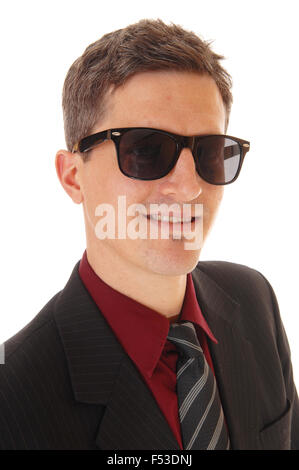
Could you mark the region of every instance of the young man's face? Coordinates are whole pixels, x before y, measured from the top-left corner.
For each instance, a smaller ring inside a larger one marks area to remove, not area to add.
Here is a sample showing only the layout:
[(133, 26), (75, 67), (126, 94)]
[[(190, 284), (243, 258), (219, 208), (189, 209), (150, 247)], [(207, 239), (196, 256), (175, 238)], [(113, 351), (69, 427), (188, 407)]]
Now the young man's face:
[[(193, 157), (190, 149), (183, 149), (175, 167), (163, 178), (151, 181), (142, 181), (127, 177), (119, 170), (114, 142), (106, 141), (91, 151), (91, 160), (83, 164), (78, 154), (76, 158), (78, 173), (76, 177), (79, 183), (83, 203), (87, 238), (87, 251), (89, 259), (111, 261), (111, 269), (120, 269), (125, 274), (129, 270), (144, 271), (169, 276), (185, 274), (193, 270), (199, 260), (200, 248), (189, 250), (185, 249), (186, 238), (173, 239), (171, 235), (172, 231), (171, 223), (169, 239), (151, 239), (149, 235), (146, 239), (118, 238), (101, 240), (97, 238), (95, 228), (99, 218), (95, 213), (96, 207), (104, 203), (113, 205), (117, 216), (118, 196), (126, 196), (126, 207), (136, 203), (142, 204), (149, 214), (151, 204), (178, 204), (182, 209), (184, 204), (190, 204), (194, 210), (196, 204), (203, 204), (203, 242), (206, 237), (212, 224), (223, 195), (223, 187), (209, 184), (202, 180), (196, 171)], [(221, 95), (213, 79), (209, 77), (193, 73), (164, 72), (148, 72), (135, 75), (109, 96), (106, 117), (90, 132), (93, 133), (112, 128), (131, 127), (151, 127), (186, 136), (204, 134), (225, 134), (225, 109)], [(127, 222), (133, 219), (127, 216)], [(116, 235), (118, 225), (116, 217)], [(198, 231), (202, 227), (198, 223)]]

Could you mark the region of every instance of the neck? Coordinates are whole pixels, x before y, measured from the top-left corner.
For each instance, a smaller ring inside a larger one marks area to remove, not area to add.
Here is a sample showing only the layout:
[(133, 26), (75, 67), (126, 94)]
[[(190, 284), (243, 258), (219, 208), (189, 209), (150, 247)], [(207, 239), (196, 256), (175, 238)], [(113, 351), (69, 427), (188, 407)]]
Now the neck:
[(129, 266), (123, 264), (123, 259), (114, 259), (111, 263), (111, 257), (103, 250), (93, 250), (87, 245), (87, 258), (89, 263), (94, 271), (106, 284), (125, 295), (154, 310), (160, 314), (168, 318), (170, 322), (177, 321), (181, 311), (184, 299), (186, 289), (187, 275), (166, 276), (144, 270), (136, 265)]

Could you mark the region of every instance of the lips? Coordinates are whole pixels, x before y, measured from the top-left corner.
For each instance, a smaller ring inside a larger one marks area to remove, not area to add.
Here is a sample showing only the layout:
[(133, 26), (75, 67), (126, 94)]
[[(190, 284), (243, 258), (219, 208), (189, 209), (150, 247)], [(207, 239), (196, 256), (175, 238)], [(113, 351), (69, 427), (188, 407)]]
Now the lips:
[(171, 223), (174, 224), (191, 223), (195, 221), (195, 219), (198, 219), (198, 217), (184, 217), (172, 215), (165, 215), (158, 213), (160, 214), (147, 214), (146, 216), (148, 220), (153, 220), (157, 222)]

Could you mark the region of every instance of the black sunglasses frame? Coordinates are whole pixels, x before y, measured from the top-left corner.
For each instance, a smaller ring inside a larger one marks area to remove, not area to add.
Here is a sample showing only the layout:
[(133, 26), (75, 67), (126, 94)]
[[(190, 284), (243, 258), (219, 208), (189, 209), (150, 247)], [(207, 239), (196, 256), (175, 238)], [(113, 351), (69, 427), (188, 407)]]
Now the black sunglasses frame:
[[(250, 150), (250, 142), (233, 136), (221, 134), (210, 134), (190, 136), (183, 136), (175, 134), (159, 129), (143, 127), (128, 127), (124, 128), (114, 128), (103, 131), (87, 136), (82, 139), (73, 147), (72, 152), (73, 153), (77, 152), (82, 153), (88, 152), (108, 139), (113, 141), (116, 149), (118, 164), (120, 171), (126, 176), (133, 179), (152, 181), (150, 180), (160, 179), (167, 175), (175, 166), (183, 148), (189, 148), (194, 158), (193, 149), (196, 148), (198, 141), (207, 137), (220, 136), (233, 140), (239, 145), (240, 153), (240, 159), (238, 169), (235, 176), (231, 181), (222, 183), (212, 183), (198, 172), (202, 179), (213, 185), (225, 185), (230, 184), (236, 180), (240, 173), (246, 153)], [(171, 166), (163, 175), (158, 178), (144, 178), (128, 175), (123, 170), (120, 163), (119, 150), (120, 140), (125, 133), (134, 130), (147, 130), (162, 134), (167, 136), (176, 142), (176, 153), (172, 161)]]

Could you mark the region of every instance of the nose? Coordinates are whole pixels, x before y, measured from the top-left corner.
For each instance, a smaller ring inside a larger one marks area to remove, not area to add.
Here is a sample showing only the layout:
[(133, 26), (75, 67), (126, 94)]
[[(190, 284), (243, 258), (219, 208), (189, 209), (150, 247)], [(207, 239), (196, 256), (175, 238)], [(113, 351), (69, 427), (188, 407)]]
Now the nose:
[(173, 194), (173, 197), (179, 201), (190, 201), (195, 199), (202, 193), (202, 181), (196, 170), (194, 158), (190, 149), (188, 148), (183, 148), (176, 164), (172, 170), (161, 181), (160, 191), (165, 195), (169, 195)]

